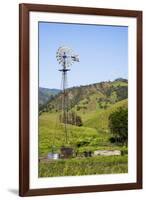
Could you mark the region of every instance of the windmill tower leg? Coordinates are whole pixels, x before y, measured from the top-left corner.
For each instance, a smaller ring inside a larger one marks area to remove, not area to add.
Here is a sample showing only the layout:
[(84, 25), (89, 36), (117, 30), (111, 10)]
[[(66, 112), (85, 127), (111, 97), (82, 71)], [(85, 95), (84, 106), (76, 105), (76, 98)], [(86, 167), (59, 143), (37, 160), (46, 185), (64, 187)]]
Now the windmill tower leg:
[(62, 71), (63, 75), (63, 118), (64, 124), (65, 138), (65, 143), (69, 142), (68, 141), (68, 137), (67, 128), (68, 112), (67, 114), (68, 111), (67, 98), (67, 92), (66, 88), (67, 82), (67, 72), (65, 69)]

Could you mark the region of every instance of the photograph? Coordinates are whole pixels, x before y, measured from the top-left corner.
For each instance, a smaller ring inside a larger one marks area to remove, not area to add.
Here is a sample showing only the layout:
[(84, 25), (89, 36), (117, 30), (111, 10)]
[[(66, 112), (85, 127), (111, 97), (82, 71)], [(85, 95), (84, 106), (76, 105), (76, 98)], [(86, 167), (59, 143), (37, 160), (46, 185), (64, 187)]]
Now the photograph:
[(123, 174), (128, 173), (128, 76), (128, 26), (69, 23), (39, 21), (38, 24), (38, 177), (42, 178), (47, 177), (76, 176), (110, 174)]
[(20, 115), (19, 125), (20, 129), (19, 146), (19, 192), (20, 196), (46, 195), (80, 193), (138, 189), (142, 189), (142, 11), (136, 10), (109, 9), (85, 7), (52, 5), (38, 4), (19, 4), (19, 19), (20, 23), (19, 30), (19, 61), (20, 65), (19, 69)]

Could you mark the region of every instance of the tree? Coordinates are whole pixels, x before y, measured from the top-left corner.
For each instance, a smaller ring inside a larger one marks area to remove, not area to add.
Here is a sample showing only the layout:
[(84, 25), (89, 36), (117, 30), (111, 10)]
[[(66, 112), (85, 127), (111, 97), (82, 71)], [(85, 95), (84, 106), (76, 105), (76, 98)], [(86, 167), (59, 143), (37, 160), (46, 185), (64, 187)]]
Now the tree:
[(112, 140), (110, 139), (111, 142), (114, 141), (118, 143), (125, 144), (127, 145), (128, 139), (128, 109), (126, 108), (120, 108), (114, 112), (110, 114), (109, 119), (109, 126), (110, 130), (113, 135)]
[(60, 122), (63, 123), (67, 122), (65, 123), (70, 124), (78, 126), (82, 126), (83, 125), (81, 117), (76, 114), (75, 112), (71, 111), (71, 113), (70, 111), (66, 117), (68, 118), (65, 118), (65, 116), (60, 115), (59, 119), (60, 117)]

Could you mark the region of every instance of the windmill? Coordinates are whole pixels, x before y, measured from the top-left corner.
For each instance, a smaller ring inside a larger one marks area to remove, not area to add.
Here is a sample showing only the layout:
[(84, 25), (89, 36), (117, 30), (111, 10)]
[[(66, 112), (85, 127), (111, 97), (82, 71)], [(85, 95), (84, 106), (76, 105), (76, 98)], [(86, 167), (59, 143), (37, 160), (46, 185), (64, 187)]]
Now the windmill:
[[(70, 66), (75, 62), (79, 62), (79, 56), (77, 54), (76, 55), (72, 49), (65, 46), (61, 46), (63, 47), (59, 47), (59, 49), (57, 51), (56, 56), (57, 60), (62, 67), (62, 68), (58, 70), (62, 73), (62, 105), (62, 111), (64, 126), (65, 139), (66, 145), (68, 142), (68, 132), (67, 128), (68, 116), (68, 99), (67, 82), (67, 72), (70, 71)], [(64, 147), (62, 150), (65, 151)]]

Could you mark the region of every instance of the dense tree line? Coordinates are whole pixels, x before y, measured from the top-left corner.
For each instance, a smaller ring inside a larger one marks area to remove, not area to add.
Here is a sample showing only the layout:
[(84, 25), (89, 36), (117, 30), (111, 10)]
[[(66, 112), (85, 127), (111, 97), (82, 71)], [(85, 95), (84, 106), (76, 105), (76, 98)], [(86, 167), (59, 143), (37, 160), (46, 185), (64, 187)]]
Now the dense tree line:
[(60, 114), (60, 122), (74, 125), (78, 126), (82, 126), (83, 125), (81, 117), (76, 114), (76, 113), (72, 111), (73, 112), (69, 112), (65, 114), (67, 115), (62, 114), (61, 116)]

